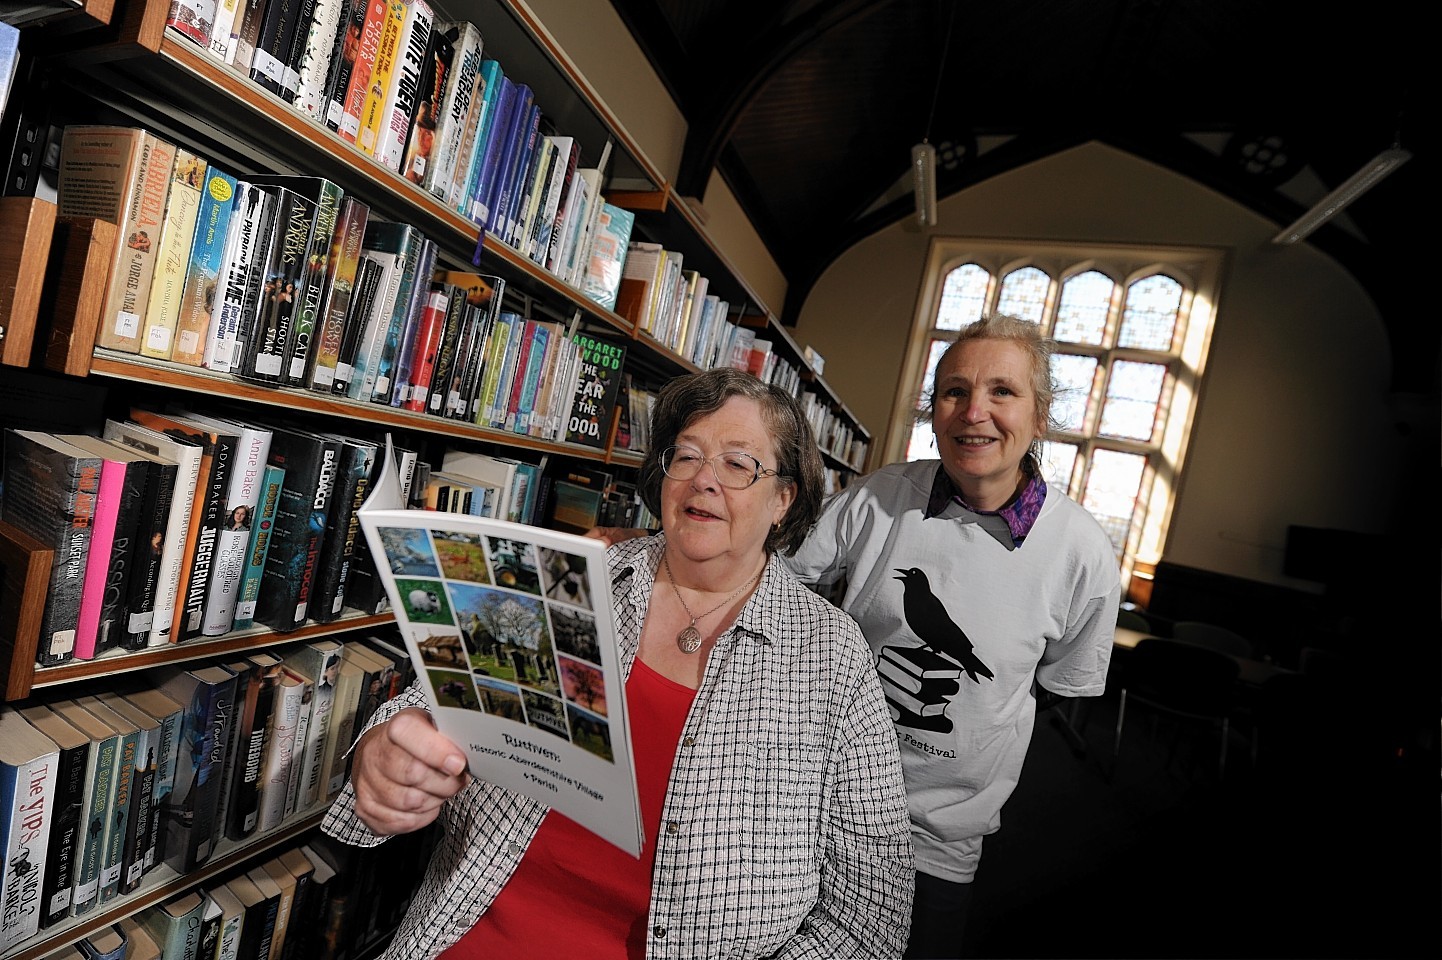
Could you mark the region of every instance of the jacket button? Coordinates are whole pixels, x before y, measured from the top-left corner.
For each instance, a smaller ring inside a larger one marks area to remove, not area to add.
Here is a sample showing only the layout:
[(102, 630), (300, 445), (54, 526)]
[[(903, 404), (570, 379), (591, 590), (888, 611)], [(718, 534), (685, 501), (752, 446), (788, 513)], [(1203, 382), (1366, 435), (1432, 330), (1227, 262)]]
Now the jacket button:
[(666, 926), (658, 924), (653, 927), (653, 935), (658, 939), (665, 939), (667, 932)]
[(687, 747), (691, 747), (695, 745), (696, 741), (694, 736), (688, 736), (683, 739), (683, 745)]
[(666, 830), (669, 835), (676, 835), (681, 831), (678, 823), (674, 821), (667, 822)]
[(508, 844), (508, 853), (514, 857), (520, 857), (523, 853), (523, 847), (518, 843), (513, 841)]

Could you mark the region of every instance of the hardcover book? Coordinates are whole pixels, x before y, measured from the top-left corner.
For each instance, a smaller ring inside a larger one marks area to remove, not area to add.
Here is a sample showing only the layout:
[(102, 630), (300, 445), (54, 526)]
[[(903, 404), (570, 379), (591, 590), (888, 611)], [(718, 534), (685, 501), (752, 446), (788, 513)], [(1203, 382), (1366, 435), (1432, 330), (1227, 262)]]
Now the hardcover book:
[(161, 674), (159, 688), (184, 708), (173, 789), (161, 806), (164, 862), (179, 873), (187, 873), (209, 860), (220, 832), (214, 820), (219, 801), (219, 789), (223, 766), (222, 752), (234, 711), (235, 677), (219, 665), (188, 670), (172, 668)]
[[(157, 491), (156, 514), (164, 511), (163, 522), (157, 524), (157, 515), (151, 515), (147, 560), (156, 567), (153, 586), (148, 595), (132, 593), (127, 620), (127, 633), (124, 644), (129, 650), (168, 643), (172, 632), (174, 611), (202, 456), (202, 448), (192, 441), (167, 435), (138, 424), (107, 420), (104, 429), (105, 439), (136, 449), (162, 461), (161, 489)], [(174, 464), (173, 472), (163, 464)]]
[(373, 402), (399, 406), (398, 395), (407, 375), (414, 356), (414, 335), (437, 253), (437, 246), (417, 231), (403, 251), (395, 303), (385, 340), (377, 356), (373, 390), (369, 398)]
[(323, 892), (314, 880), (316, 869), (312, 862), (299, 847), (293, 847), (279, 854), (276, 859), (294, 879), (295, 891), (288, 933), (283, 948), (280, 960), (297, 960), (314, 955), (315, 951), (311, 945), (317, 924), (317, 917), (320, 905), (315, 898)]
[(582, 281), (582, 292), (604, 308), (614, 309), (616, 302), (635, 216), (632, 212), (604, 203), (598, 222), (598, 230), (587, 262), (586, 271)]
[(255, 619), (279, 632), (293, 631), (306, 621), (319, 559), (320, 545), (332, 499), (340, 447), (335, 441), (296, 429), (275, 428), (270, 453), (270, 464), (284, 468), (286, 473), (269, 546)]
[(256, 39), (249, 73), (251, 79), (289, 104), (294, 101), (298, 79), (291, 59), (293, 47), (302, 21), (308, 24), (315, 0), (269, 0)]
[(184, 719), (184, 709), (181, 704), (157, 688), (143, 681), (136, 684), (125, 683), (119, 690), (126, 701), (156, 721), (157, 728), (152, 739), (154, 746), (154, 780), (150, 795), (150, 823), (146, 832), (142, 863), (142, 873), (147, 872), (164, 859), (162, 822), (160, 812), (174, 788), (179, 749)]
[(142, 746), (143, 733), (131, 722), (94, 696), (77, 697), (81, 706), (119, 734), (113, 774), (113, 786), (103, 828), (98, 891), (98, 903), (102, 905), (119, 895), (126, 833), (129, 827), (134, 805), (134, 777), (137, 754)]
[(127, 946), (126, 960), (163, 960), (159, 946), (134, 915), (120, 918), (116, 925), (126, 938)]
[(389, 0), (358, 0), (358, 7), (348, 28), (356, 29), (356, 44), (349, 68), (338, 77), (327, 116), (327, 125), (349, 143), (356, 144), (362, 112), (370, 89), (381, 37), (390, 11)]
[(55, 802), (59, 749), (56, 743), (28, 723), (20, 713), (8, 707), (0, 708), (0, 847), (5, 859), (0, 866), (0, 901), (5, 905), (0, 923), (0, 950), (6, 950), (38, 932), (42, 912), (41, 891), (49, 850), (49, 840)]
[[(228, 880), (225, 884), (243, 907), (240, 941), (237, 953), (238, 960), (269, 960), (276, 911), (278, 907), (279, 891), (274, 889), (274, 896), (261, 891), (248, 873), (242, 873)], [(273, 889), (274, 885), (268, 882), (268, 886)]]
[(219, 908), (220, 918), (215, 960), (238, 960), (245, 907), (227, 884), (219, 884), (208, 888), (207, 894)]
[(321, 623), (329, 623), (339, 618), (344, 607), (345, 594), (359, 531), (358, 511), (368, 492), (369, 477), (373, 471), (377, 448), (374, 443), (331, 434), (331, 438), (340, 445), (335, 487), (320, 549), (313, 599), (309, 611), (312, 618)]
[(314, 360), (308, 378), (308, 385), (313, 390), (329, 393), (333, 389), (345, 339), (347, 321), (355, 289), (362, 245), (369, 216), (369, 207), (353, 197), (342, 198), (328, 256), (327, 274), (330, 279), (328, 288), (322, 300), (315, 338)]
[(63, 134), (58, 185), (57, 214), (63, 217), (92, 217), (116, 224), (119, 230), (115, 256), (111, 263), (110, 282), (96, 337), (96, 346), (137, 354), (141, 348), (142, 324), (147, 303), (175, 154), (175, 145), (141, 129), (127, 127), (68, 125)]
[(258, 323), (265, 268), (269, 263), (274, 243), (278, 192), (275, 188), (261, 188), (244, 181), (238, 181), (231, 220), (228, 226), (218, 277), (219, 285), (202, 363), (209, 369), (223, 373), (238, 369)]
[(290, 939), (292, 927), (291, 920), (296, 901), (297, 879), (276, 856), (265, 861), (252, 871), (262, 873), (270, 879), (280, 891), (280, 896), (273, 935), (271, 957), (275, 960), (279, 960), (283, 955), (285, 944)]
[(335, 706), (337, 682), (341, 665), (342, 645), (334, 640), (318, 640), (300, 647), (285, 656), (286, 666), (313, 681), (313, 690), (309, 724), (302, 752), (295, 757), (299, 764), (295, 807), (299, 810), (309, 809), (321, 800), (327, 779), (322, 764), (331, 731), (331, 715)]
[(264, 570), (284, 483), (285, 471), (283, 467), (267, 463), (259, 486), (260, 492), (256, 511), (252, 520), (240, 590), (233, 625), (236, 630), (247, 629), (252, 625), (263, 578)]
[(335, 696), (331, 714), (331, 724), (321, 766), (324, 783), (323, 799), (329, 799), (337, 794), (344, 785), (348, 766), (349, 751), (357, 729), (355, 722), (361, 696), (364, 690), (365, 670), (352, 659), (345, 657), (349, 644), (342, 646), (342, 662), (337, 674)]
[(174, 348), (174, 335), (179, 317), (186, 271), (193, 242), (207, 166), (207, 162), (186, 149), (177, 149), (171, 172), (166, 208), (156, 249), (154, 270), (143, 321), (142, 355), (164, 360), (170, 359)]
[(200, 892), (192, 890), (176, 896), (143, 911), (138, 916), (138, 921), (160, 948), (163, 960), (187, 960), (196, 956), (205, 901)]
[[(255, 888), (259, 895), (266, 903), (263, 918), (259, 925), (261, 938), (257, 945), (255, 954), (256, 960), (273, 957), (279, 952), (278, 925), (282, 893), (279, 887), (265, 870), (256, 867), (247, 871), (245, 876)], [(242, 957), (246, 956), (242, 950)]]
[(368, 255), (363, 255), (358, 260), (355, 284), (348, 307), (331, 389), (332, 394), (347, 396), (360, 388), (354, 376), (355, 366), (362, 339), (374, 310), (384, 270), (380, 262)]
[(233, 774), (230, 781), (230, 793), (225, 805), (226, 814), (224, 828), (226, 836), (238, 841), (252, 834), (258, 825), (262, 779), (262, 766), (274, 705), (276, 689), (282, 677), (282, 659), (271, 652), (259, 652), (243, 661), (246, 680), (244, 697), (237, 700), (237, 720), (238, 736), (233, 739), (236, 754)]
[(131, 418), (138, 424), (197, 445), (202, 453), (196, 480), (195, 501), (190, 517), (177, 591), (171, 641), (180, 642), (202, 635), (205, 608), (216, 562), (221, 527), (225, 521), (224, 510), (239, 439), (234, 427), (216, 426), (181, 415), (163, 414), (132, 407)]
[[(329, 290), (329, 270), (332, 242), (335, 235), (343, 192), (333, 181), (318, 177), (254, 175), (250, 178), (254, 183), (284, 187), (308, 202), (311, 218), (305, 226), (306, 245), (302, 253), (302, 267), (294, 295), (294, 319), (286, 332), (283, 347), (284, 375), (281, 382), (291, 386), (305, 384), (313, 348), (313, 340), (322, 316), (322, 305)], [(288, 224), (286, 240), (290, 241), (292, 224)]]
[[(163, 721), (142, 710), (115, 692), (103, 692), (96, 695), (98, 700), (134, 726), (137, 732), (135, 755), (130, 778), (130, 809), (122, 842), (119, 893), (130, 893), (136, 889), (145, 870), (146, 856), (159, 825), (159, 818), (153, 805), (154, 789), (163, 732)], [(124, 760), (122, 753), (122, 776)]]
[[(317, 218), (317, 204), (296, 191), (280, 185), (277, 189), (275, 234), (269, 261), (265, 266), (253, 334), (240, 333), (239, 339), (244, 341), (243, 358), (239, 367), (231, 372), (247, 379), (278, 385), (285, 383), (287, 376), (287, 351), (302, 302), (311, 237)], [(256, 186), (274, 186), (259, 182), (256, 176)]]
[(354, 142), (366, 154), (376, 156), (380, 138), (386, 97), (391, 88), (398, 58), (402, 55), (401, 45), (407, 18), (408, 4), (402, 0), (386, 0), (387, 5), (382, 20), (373, 64), (360, 108)]
[(73, 871), (73, 888), (69, 892), (57, 889), (46, 904), (48, 912), (58, 918), (61, 910), (77, 917), (86, 914), (98, 904), (98, 898), (105, 828), (113, 802), (121, 733), (73, 700), (52, 701), (51, 709), (88, 737), (91, 744), (81, 802), (81, 828), (77, 840)]
[(497, 60), (483, 56), (472, 115), (463, 132), (452, 180), (446, 195), (447, 202), (460, 213), (473, 219), (473, 194), (483, 162), (486, 142), (489, 138), (504, 88), (503, 72)]
[(6, 430), (5, 447), (3, 519), (53, 549), (54, 555), (37, 650), (37, 661), (44, 665), (63, 663), (74, 656), (91, 532), (101, 475), (101, 459), (52, 436), (36, 431)]
[(417, 182), (426, 190), (443, 201), (447, 199), (468, 125), (477, 123), (483, 84), (480, 68), (482, 60), (483, 41), (477, 26), (466, 21), (437, 22), (436, 30), (450, 45), (452, 52), (450, 69), (446, 70), (440, 98), (435, 102), (436, 122), (430, 159)]
[(39, 894), (39, 928), (46, 928), (69, 916), (83, 826), (82, 820), (85, 791), (94, 763), (91, 738), (44, 704), (35, 703), (18, 709), (28, 723), (52, 741), (57, 746), (56, 779), (45, 863)]
[(318, 122), (323, 119), (322, 107), (325, 96), (325, 82), (343, 10), (347, 5), (343, 0), (314, 0), (311, 22), (303, 26), (304, 39), (301, 48), (294, 105), (301, 114)]
[(182, 291), (174, 345), (169, 359), (191, 366), (202, 366), (210, 336), (212, 316), (220, 301), (220, 272), (237, 191), (237, 179), (212, 165), (206, 172)]
[(77, 659), (90, 659), (103, 650), (119, 645), (123, 631), (124, 599), (145, 487), (151, 462), (139, 452), (88, 435), (68, 434), (59, 437), (77, 448), (101, 459), (102, 466), (77, 628), (75, 655)]
[(279, 825), (286, 818), (286, 807), (292, 772), (296, 765), (295, 756), (296, 735), (303, 721), (308, 723), (309, 696), (313, 696), (313, 682), (293, 671), (282, 668), (277, 681), (270, 722), (267, 726), (265, 748), (261, 767), (257, 829), (265, 832)]
[(571, 409), (566, 437), (567, 441), (595, 447), (605, 445), (620, 383), (625, 354), (624, 345), (578, 332), (573, 339), (582, 349), (580, 369), (574, 403)]
[(127, 939), (118, 927), (110, 926), (102, 929), (79, 942), (78, 947), (85, 960), (127, 960), (129, 943)]
[(384, 99), (374, 153), (377, 160), (390, 170), (405, 174), (402, 168), (410, 132), (423, 99), (431, 99), (424, 122), (433, 128), (433, 98), (425, 86), (429, 60), (434, 14), (427, 0), (409, 0), (397, 52), (393, 75)]
[(176, 30), (190, 40), (203, 48), (208, 48), (218, 0), (171, 0), (166, 25)]
[(418, 250), (420, 238), (418, 231), (411, 225), (371, 219), (367, 225), (363, 245), (364, 257), (378, 264), (382, 270), (371, 311), (364, 319), (351, 367), (346, 394), (352, 398), (370, 400), (375, 390), (377, 370), (388, 341), (392, 319), (397, 307), (407, 252)]

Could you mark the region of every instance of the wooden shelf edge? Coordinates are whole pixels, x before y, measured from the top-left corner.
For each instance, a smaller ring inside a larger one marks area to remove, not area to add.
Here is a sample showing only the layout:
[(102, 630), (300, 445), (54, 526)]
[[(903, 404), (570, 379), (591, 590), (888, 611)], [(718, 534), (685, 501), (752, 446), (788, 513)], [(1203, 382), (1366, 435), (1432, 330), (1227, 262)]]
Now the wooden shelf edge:
[(76, 376), (87, 376), (106, 300), (119, 230), (116, 225), (98, 219), (61, 217), (56, 221), (55, 234), (57, 249), (47, 272), (46, 287), (53, 291), (53, 307), (43, 359), (45, 369)]
[(36, 668), (37, 647), (54, 555), (53, 550), (10, 524), (0, 521), (0, 577), (4, 578), (0, 590), (0, 670), (4, 671), (5, 701), (16, 700), (29, 694)]
[[(187, 874), (177, 875), (167, 868), (157, 868), (138, 889), (81, 918), (73, 918), (39, 933), (21, 944), (15, 952), (0, 955), (0, 960), (41, 960), (117, 921), (195, 887), (295, 838), (319, 825), (329, 805), (329, 800), (325, 805), (297, 817), (289, 824), (283, 824), (263, 836), (246, 841)], [(165, 877), (154, 876), (163, 871)]]
[(49, 201), (32, 197), (0, 197), (0, 363), (13, 366), (28, 366), (40, 308), (41, 286), (33, 281), (44, 274), (55, 226), (56, 206)]

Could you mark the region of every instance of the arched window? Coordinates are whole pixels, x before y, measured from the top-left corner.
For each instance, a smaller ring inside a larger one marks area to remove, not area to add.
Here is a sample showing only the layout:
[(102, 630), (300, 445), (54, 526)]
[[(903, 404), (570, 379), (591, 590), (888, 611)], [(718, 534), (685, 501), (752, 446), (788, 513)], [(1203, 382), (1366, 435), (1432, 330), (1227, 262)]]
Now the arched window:
[(936, 456), (930, 424), (917, 418), (930, 392), (937, 362), (962, 327), (988, 313), (1007, 314), (1036, 322), (1057, 343), (1051, 371), (1057, 388), (1051, 412), (1053, 427), (1042, 444), (1044, 477), (1094, 513), (1114, 545), (1125, 575), (1145, 574), (1160, 556), (1209, 343), (1221, 256), (1215, 251), (1106, 245), (1034, 244), (937, 238), (933, 243), (910, 356), (912, 374), (897, 396), (897, 418), (888, 447), (893, 459), (916, 459)]

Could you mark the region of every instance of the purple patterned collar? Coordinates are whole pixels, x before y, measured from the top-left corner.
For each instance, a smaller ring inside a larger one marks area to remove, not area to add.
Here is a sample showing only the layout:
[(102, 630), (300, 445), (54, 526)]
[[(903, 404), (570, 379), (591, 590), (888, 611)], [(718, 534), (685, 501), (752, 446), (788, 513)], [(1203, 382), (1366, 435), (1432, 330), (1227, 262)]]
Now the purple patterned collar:
[(938, 515), (953, 501), (976, 515), (998, 517), (1004, 522), (1011, 535), (1013, 547), (1019, 547), (1025, 539), (1038, 517), (1046, 497), (1046, 482), (1027, 459), (1022, 467), (1030, 477), (1020, 493), (1000, 509), (995, 511), (976, 510), (967, 503), (939, 462), (932, 490), (924, 517), (930, 518)]

